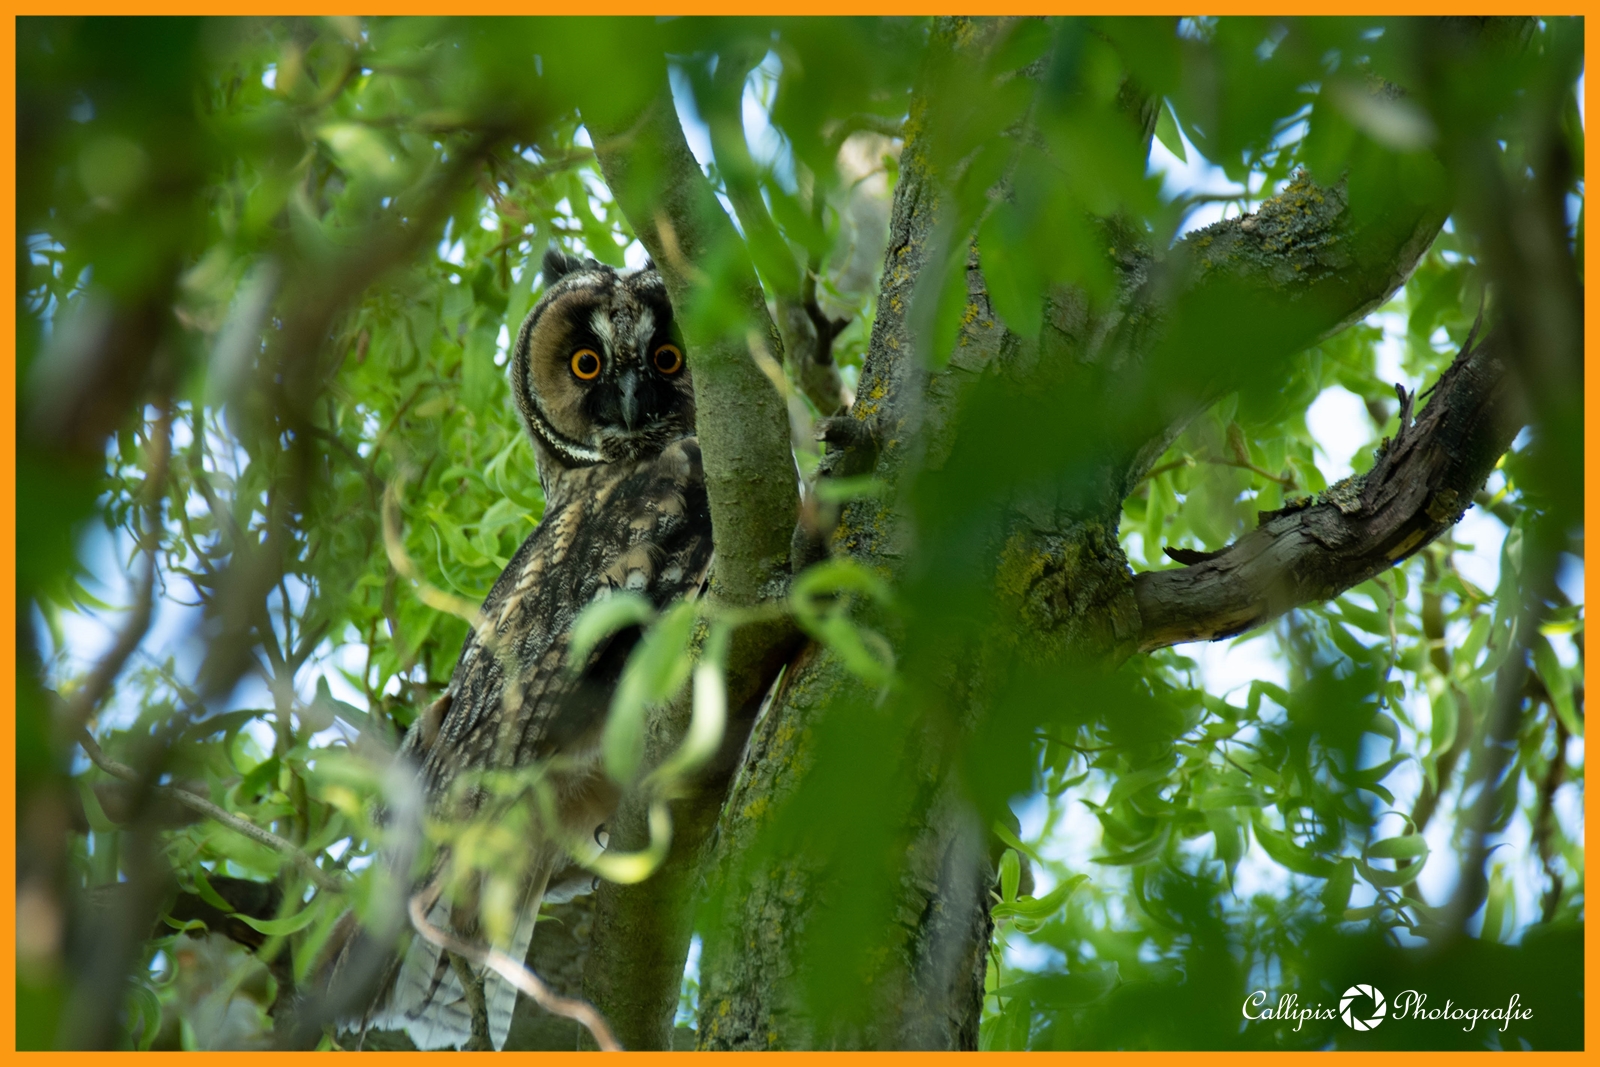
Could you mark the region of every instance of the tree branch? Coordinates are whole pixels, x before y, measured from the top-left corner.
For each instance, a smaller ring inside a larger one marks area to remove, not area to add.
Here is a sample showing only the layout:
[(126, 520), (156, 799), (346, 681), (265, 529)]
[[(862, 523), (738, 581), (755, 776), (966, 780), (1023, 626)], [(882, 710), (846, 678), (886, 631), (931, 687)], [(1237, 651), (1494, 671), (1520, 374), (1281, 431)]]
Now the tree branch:
[(1222, 639), (1255, 627), (1299, 605), (1330, 598), (1414, 554), (1459, 519), (1524, 422), (1497, 335), (1492, 334), (1474, 347), (1472, 338), (1434, 388), (1431, 400), (1416, 422), (1404, 422), (1395, 440), (1387, 443), (1370, 473), (1340, 482), (1309, 504), (1261, 514), (1261, 526), (1213, 557), (1180, 569), (1148, 572), (1135, 576), (1134, 589), (1141, 620), (1140, 651), (1147, 651), (1187, 641)]
[[(289, 841), (221, 808), (207, 799), (185, 789), (149, 783), (148, 787), (154, 795), (175, 801), (226, 826), (253, 841), (286, 856), (308, 876), (320, 889), (333, 892), (344, 892), (344, 884), (323, 871), (312, 858)], [(105, 754), (92, 736), (86, 730), (79, 733), (78, 741), (91, 761), (104, 772), (129, 783), (141, 786), (146, 784), (145, 778), (134, 768), (114, 760)]]
[[(713, 594), (735, 604), (750, 605), (781, 593), (798, 500), (785, 403), (751, 357), (748, 332), (754, 330), (772, 354), (782, 353), (782, 343), (746, 250), (691, 153), (674, 110), (663, 71), (659, 93), (637, 113), (623, 116), (601, 106), (584, 108), (584, 118), (596, 140), (596, 154), (607, 183), (663, 276), (690, 349), (698, 413), (697, 426), (716, 541)], [(701, 310), (711, 295), (736, 308), (739, 322), (715, 321)]]

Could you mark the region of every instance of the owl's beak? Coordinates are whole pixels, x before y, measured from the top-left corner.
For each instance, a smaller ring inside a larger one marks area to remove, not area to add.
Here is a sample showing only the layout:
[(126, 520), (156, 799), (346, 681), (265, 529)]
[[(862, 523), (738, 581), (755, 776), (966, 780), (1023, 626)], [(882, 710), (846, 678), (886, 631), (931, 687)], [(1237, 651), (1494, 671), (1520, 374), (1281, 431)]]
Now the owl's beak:
[(618, 380), (623, 420), (629, 431), (637, 429), (640, 422), (640, 408), (637, 392), (639, 379), (636, 370), (629, 369), (623, 372)]

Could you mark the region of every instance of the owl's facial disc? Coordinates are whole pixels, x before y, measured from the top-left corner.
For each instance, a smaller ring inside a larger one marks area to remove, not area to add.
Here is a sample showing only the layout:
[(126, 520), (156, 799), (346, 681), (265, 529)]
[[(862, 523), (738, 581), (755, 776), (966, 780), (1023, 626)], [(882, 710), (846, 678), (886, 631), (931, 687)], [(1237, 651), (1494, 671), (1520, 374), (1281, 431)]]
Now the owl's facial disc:
[(659, 276), (652, 269), (623, 277), (604, 267), (561, 279), (545, 296), (523, 327), (513, 368), (513, 389), (531, 434), (567, 466), (637, 458), (657, 453), (670, 441), (694, 433), (694, 398), (682, 348)]

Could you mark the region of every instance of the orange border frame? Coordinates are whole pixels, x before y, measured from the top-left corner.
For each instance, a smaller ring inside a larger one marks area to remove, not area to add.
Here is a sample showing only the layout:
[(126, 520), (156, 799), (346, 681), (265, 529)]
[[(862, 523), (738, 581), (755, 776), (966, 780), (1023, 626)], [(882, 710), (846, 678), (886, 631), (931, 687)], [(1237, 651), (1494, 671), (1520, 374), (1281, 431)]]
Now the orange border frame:
[[(0, 143), (0, 197), (9, 207), (0, 226), (9, 250), (16, 241), (16, 17), (29, 15), (216, 14), (216, 3), (188, 0), (148, 3), (87, 2), (64, 9), (35, 0), (12, 5), (0, 22), (0, 123), (6, 135)], [(16, 829), (16, 613), (0, 609), (0, 707), (11, 711), (0, 718), (0, 892), (6, 918), (0, 924), (0, 959), (15, 959)], [(13, 602), (16, 594), (16, 306), (12, 300), (0, 300), (0, 515), (0, 573), (0, 604)], [(847, 0), (780, 0), (761, 5), (763, 14), (816, 15), (951, 14), (971, 13), (974, 4), (946, 0), (851, 2)], [(1403, 3), (1400, 10), (1376, 3), (1344, 5), (1328, 0), (1301, 1), (1297, 15), (1505, 14), (1507, 4), (1478, 1)], [(610, 0), (584, 14), (723, 15), (748, 13), (755, 0)], [(1315, 1053), (1159, 1053), (1137, 1052), (1067, 1053), (995, 1053), (975, 1053), (988, 1061), (1072, 1057), (1072, 1063), (1115, 1057), (1121, 1062), (1160, 1063), (1180, 1054), (1190, 1061), (1221, 1067), (1234, 1057), (1304, 1057)], [(75, 1062), (109, 1054), (54, 1052), (15, 1053), (15, 968), (0, 961), (0, 1050), (29, 1059)], [(1595, 461), (1600, 459), (1600, 430), (1585, 417), (1584, 530), (1600, 521), (1600, 480)], [(503, 0), (477, 0), (458, 7), (457, 15), (528, 15), (572, 13), (530, 10), (545, 3), (520, 4)], [(1415, 1065), (1471, 1054), (1455, 1052), (1341, 1052), (1332, 1055)], [(1217, 15), (1280, 14), (1288, 3), (1229, 0), (1204, 9)], [(1125, 0), (1117, 5), (1125, 14), (1178, 15), (1195, 13), (1194, 8), (1164, 0)], [(1012, 0), (988, 15), (1066, 14), (1062, 0)], [(866, 1053), (779, 1053), (747, 1055), (846, 1058), (872, 1057), (875, 1062), (909, 1062), (931, 1054), (900, 1052)], [(1594, 374), (1595, 343), (1585, 332), (1585, 411), (1600, 407), (1600, 386)], [(235, 4), (229, 15), (322, 14), (299, 6), (253, 2)], [(1593, 1052), (1600, 1043), (1600, 1010), (1585, 998), (1585, 1049)], [(379, 14), (437, 14), (438, 3), (391, 2)], [(1600, 3), (1563, 1), (1546, 8), (1547, 15), (1589, 15)], [(0, 278), (7, 292), (16, 292), (16, 258), (0, 255)], [(1595, 928), (1585, 926), (1585, 977), (1600, 945)], [(1594, 50), (1599, 30), (1587, 20), (1584, 29), (1585, 55)], [(1590, 275), (1600, 255), (1591, 241), (1585, 248), (1584, 274)], [(1597, 582), (1593, 567), (1585, 570), (1585, 602), (1592, 601)], [(1535, 1057), (1575, 1061), (1585, 1052), (1542, 1052)], [(1585, 797), (1585, 823), (1592, 821), (1598, 802), (1592, 790)], [(303, 1055), (298, 1053), (233, 1053), (256, 1060)], [(1600, 91), (1585, 81), (1585, 118)], [(1585, 318), (1592, 322), (1597, 299), (1585, 288)], [(147, 1053), (140, 1058), (175, 1060), (184, 1054)], [(430, 1057), (438, 1053), (387, 1053), (391, 1057)], [(581, 1053), (510, 1053), (570, 1058)], [(670, 1053), (630, 1053), (633, 1058), (682, 1055)]]

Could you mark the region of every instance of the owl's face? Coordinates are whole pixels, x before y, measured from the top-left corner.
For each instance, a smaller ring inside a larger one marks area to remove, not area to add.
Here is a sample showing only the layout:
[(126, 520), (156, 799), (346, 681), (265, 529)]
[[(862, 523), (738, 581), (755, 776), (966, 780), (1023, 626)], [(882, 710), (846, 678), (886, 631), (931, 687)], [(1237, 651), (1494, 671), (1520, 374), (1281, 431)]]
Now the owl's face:
[(694, 433), (695, 402), (684, 349), (662, 279), (652, 267), (624, 274), (590, 260), (582, 261), (553, 250), (544, 257), (546, 292), (521, 326), (511, 361), (513, 394), (527, 429), (549, 458), (567, 467), (645, 458), (660, 452), (671, 441)]

